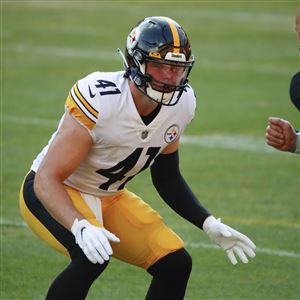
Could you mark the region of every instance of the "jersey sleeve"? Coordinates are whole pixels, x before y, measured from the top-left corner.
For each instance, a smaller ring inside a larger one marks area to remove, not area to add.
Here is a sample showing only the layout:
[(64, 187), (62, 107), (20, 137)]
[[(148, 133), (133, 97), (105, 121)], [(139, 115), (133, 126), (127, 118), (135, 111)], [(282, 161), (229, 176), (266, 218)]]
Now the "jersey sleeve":
[(194, 119), (196, 108), (196, 97), (193, 88), (189, 85), (186, 87), (187, 91), (188, 100), (186, 104), (187, 105), (188, 113), (188, 117), (187, 124), (188, 124)]
[(91, 91), (91, 86), (93, 86), (93, 74), (92, 74), (78, 81), (71, 89), (67, 98), (66, 103), (66, 110), (77, 120), (83, 125), (90, 130), (91, 130), (96, 126), (99, 114), (99, 111), (95, 95)]

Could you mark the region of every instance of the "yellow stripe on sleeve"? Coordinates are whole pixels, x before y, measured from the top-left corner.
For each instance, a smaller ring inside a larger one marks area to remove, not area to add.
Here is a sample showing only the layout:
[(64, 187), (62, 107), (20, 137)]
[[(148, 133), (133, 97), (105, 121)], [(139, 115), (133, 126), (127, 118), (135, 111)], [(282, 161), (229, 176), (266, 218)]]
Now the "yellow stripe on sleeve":
[(73, 89), (75, 93), (75, 94), (77, 97), (81, 102), (86, 109), (96, 118), (98, 118), (98, 116), (99, 112), (90, 105), (85, 99), (81, 93), (78, 88), (78, 84), (77, 84), (75, 85), (74, 85)]
[(69, 94), (66, 101), (66, 106), (70, 114), (74, 117), (82, 124), (91, 130), (92, 129), (95, 127), (96, 123), (96, 122), (89, 117), (87, 115), (74, 100), (70, 92)]

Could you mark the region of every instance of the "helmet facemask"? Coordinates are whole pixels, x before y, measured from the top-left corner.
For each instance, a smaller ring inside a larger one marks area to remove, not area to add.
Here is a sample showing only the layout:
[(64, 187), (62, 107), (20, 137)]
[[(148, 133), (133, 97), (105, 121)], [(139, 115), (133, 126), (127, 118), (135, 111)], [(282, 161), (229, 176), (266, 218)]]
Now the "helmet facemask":
[[(164, 59), (158, 59), (150, 57), (146, 58), (144, 63), (140, 65), (139, 71), (145, 79), (145, 83), (143, 87), (141, 87), (143, 93), (147, 95), (150, 99), (160, 104), (165, 105), (175, 105), (178, 101), (182, 93), (186, 87), (188, 81), (188, 77), (194, 61), (188, 62), (183, 61), (184, 55), (176, 55), (176, 60), (170, 60), (166, 58), (173, 56), (173, 52), (169, 52)], [(182, 60), (178, 60), (179, 57)]]

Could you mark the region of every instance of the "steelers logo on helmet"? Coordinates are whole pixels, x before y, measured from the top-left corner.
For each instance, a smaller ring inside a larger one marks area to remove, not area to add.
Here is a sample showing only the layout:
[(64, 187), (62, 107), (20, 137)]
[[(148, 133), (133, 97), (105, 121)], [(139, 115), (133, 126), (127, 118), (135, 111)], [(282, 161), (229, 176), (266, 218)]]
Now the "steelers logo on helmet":
[(173, 125), (169, 127), (166, 131), (164, 135), (164, 140), (165, 138), (166, 143), (169, 143), (168, 144), (174, 141), (175, 141), (178, 136), (179, 132), (179, 128), (177, 124), (173, 124)]
[[(172, 19), (165, 17), (156, 16), (146, 18), (141, 21), (132, 29), (127, 38), (125, 53), (125, 59), (127, 64), (126, 73), (140, 91), (153, 101), (163, 105), (171, 106), (176, 104), (179, 100), (188, 83), (188, 76), (192, 68), (194, 61), (188, 37), (182, 27)], [(152, 68), (156, 68), (155, 73)]]
[(129, 52), (132, 54), (133, 50), (132, 50), (136, 45), (138, 43), (139, 33), (139, 29), (140, 28), (137, 27), (133, 28), (131, 32), (129, 34), (127, 38), (127, 41), (126, 46)]

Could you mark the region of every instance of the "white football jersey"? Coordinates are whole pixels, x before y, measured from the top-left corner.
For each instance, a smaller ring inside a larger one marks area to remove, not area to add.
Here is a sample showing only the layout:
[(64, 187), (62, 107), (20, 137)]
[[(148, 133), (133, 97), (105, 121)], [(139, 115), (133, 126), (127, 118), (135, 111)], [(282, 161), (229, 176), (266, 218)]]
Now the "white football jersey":
[[(99, 197), (112, 194), (124, 188), (126, 183), (137, 174), (151, 165), (156, 157), (172, 142), (180, 137), (188, 123), (193, 119), (196, 105), (194, 93), (191, 87), (187, 86), (178, 103), (173, 106), (162, 106), (158, 114), (149, 124), (145, 125), (135, 106), (129, 87), (129, 79), (123, 77), (125, 72), (95, 72), (80, 80), (72, 87), (66, 102), (66, 113), (70, 114), (84, 126), (85, 126), (92, 136), (94, 143), (89, 153), (72, 175), (64, 183), (85, 193), (91, 194)], [(56, 135), (56, 131), (47, 145), (33, 162), (32, 169), (36, 172), (47, 151), (49, 146)]]

